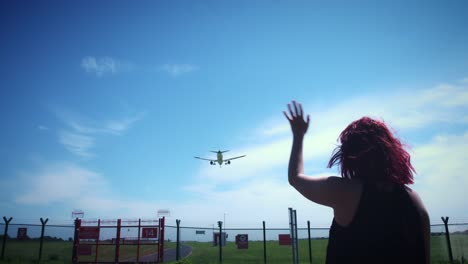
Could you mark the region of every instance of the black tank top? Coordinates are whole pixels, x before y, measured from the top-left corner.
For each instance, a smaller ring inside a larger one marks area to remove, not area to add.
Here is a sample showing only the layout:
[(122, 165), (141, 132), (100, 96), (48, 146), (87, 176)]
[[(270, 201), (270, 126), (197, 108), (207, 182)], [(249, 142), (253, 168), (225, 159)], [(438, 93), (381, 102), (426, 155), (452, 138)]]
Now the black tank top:
[(386, 189), (373, 184), (364, 184), (360, 201), (352, 222), (346, 227), (342, 227), (333, 220), (330, 230), (326, 262), (330, 264), (337, 263), (425, 263), (424, 242), (420, 217), (414, 204), (404, 186), (395, 186)]

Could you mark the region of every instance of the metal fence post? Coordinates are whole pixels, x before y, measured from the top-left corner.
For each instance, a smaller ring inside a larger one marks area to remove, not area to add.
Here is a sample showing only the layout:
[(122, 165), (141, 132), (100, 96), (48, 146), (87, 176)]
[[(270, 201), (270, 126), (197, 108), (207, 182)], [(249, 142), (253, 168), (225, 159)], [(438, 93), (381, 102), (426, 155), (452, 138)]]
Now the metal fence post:
[(120, 254), (120, 249), (121, 231), (121, 219), (117, 219), (117, 225), (116, 238), (115, 255), (115, 262), (117, 263), (119, 262)]
[(165, 217), (161, 217), (163, 218), (159, 218), (158, 223), (158, 230), (159, 234), (158, 239), (158, 252), (157, 263), (163, 262), (164, 260), (164, 243)]
[(266, 234), (265, 221), (263, 221), (263, 241), (264, 257), (264, 263), (266, 264), (267, 262), (266, 246)]
[(288, 208), (289, 212), (290, 224), (290, 233), (292, 245), (292, 250), (293, 264), (298, 264), (298, 249), (297, 230), (297, 217), (296, 210), (291, 209), (293, 208)]
[(43, 218), (40, 218), (41, 223), (42, 225), (40, 241), (39, 254), (39, 261), (41, 260), (42, 256), (43, 241), (44, 237), (45, 225), (47, 224), (48, 220), (48, 218), (47, 217), (44, 221)]
[(160, 261), (163, 262), (164, 262), (164, 253), (165, 235), (165, 219), (164, 215), (161, 219), (160, 226), (159, 225), (160, 231), (160, 237), (161, 241), (160, 252)]
[(78, 218), (75, 219), (74, 230), (74, 237), (72, 255), (72, 263), (77, 263), (78, 261), (78, 254), (77, 254), (79, 243), (79, 233), (81, 225), (81, 220)]
[(8, 220), (4, 215), (3, 219), (5, 223), (5, 229), (3, 238), (2, 249), (1, 258), (3, 261), (4, 257), (4, 253), (5, 249), (6, 241), (8, 234), (8, 226), (11, 221), (14, 218), (10, 217)]
[(308, 234), (308, 238), (309, 254), (309, 259), (311, 264), (312, 264), (312, 256), (311, 241), (310, 223), (310, 221), (307, 221)]
[(98, 219), (98, 224), (97, 229), (98, 227), (99, 232), (97, 236), (96, 242), (95, 246), (96, 244), (95, 257), (95, 263), (98, 263), (99, 249), (100, 232), (101, 221), (102, 220)]
[(139, 218), (138, 223), (138, 230), (137, 247), (137, 262), (141, 261), (140, 260), (140, 245), (141, 229), (141, 218)]
[(219, 263), (222, 263), (222, 237), (221, 239), (222, 233), (222, 226), (223, 222), (222, 221), (218, 221), (219, 231), (219, 240), (218, 238), (219, 246)]
[(295, 241), (293, 243), (295, 244), (293, 244), (295, 248), (294, 252), (295, 256), (296, 264), (300, 263), (299, 262), (298, 247), (298, 239), (297, 222), (297, 217), (296, 210), (293, 210), (294, 218), (294, 237)]
[(176, 226), (177, 228), (176, 233), (177, 231), (176, 236), (176, 240), (177, 238), (176, 245), (176, 260), (178, 261), (180, 258), (180, 221), (182, 220), (176, 219)]
[(445, 226), (445, 231), (447, 243), (449, 256), (449, 260), (452, 264), (453, 262), (453, 257), (451, 245), (450, 238), (450, 236), (448, 228), (448, 223), (449, 217), (441, 217), (442, 220)]

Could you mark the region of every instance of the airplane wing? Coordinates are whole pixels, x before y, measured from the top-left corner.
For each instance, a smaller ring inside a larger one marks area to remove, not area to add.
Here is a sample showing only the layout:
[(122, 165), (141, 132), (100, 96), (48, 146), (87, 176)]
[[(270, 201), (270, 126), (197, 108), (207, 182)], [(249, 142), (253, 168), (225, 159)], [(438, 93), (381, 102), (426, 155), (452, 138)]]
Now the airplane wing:
[(247, 156), (245, 155), (241, 155), (243, 156), (232, 157), (234, 158), (225, 159), (222, 161), (229, 161), (235, 159), (241, 158)]
[(210, 162), (215, 162), (217, 161), (213, 159), (209, 159), (198, 157), (193, 157), (195, 158), (203, 160), (212, 161)]

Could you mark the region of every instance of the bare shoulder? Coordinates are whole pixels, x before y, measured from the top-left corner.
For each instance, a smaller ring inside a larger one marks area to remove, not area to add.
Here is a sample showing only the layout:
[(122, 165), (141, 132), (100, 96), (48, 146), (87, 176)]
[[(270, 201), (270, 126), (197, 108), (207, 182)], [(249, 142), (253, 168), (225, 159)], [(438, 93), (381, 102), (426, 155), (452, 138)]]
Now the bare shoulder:
[(413, 190), (408, 187), (406, 187), (407, 192), (415, 207), (419, 215), (424, 229), (428, 229), (425, 232), (430, 229), (430, 225), (429, 214), (422, 200), (416, 191)]
[(430, 247), (430, 221), (428, 212), (421, 199), (417, 192), (413, 190), (408, 187), (406, 187), (407, 192), (412, 200), (420, 216), (421, 221), (422, 225), (422, 229), (424, 241), (425, 254), (426, 258), (426, 263), (430, 263), (430, 256), (431, 252)]
[(336, 209), (350, 206), (349, 203), (356, 204), (359, 202), (362, 191), (363, 185), (361, 181), (357, 179), (347, 179), (340, 177), (331, 176), (328, 179), (330, 186), (331, 192), (335, 197), (333, 205), (334, 209)]
[(417, 209), (419, 213), (423, 215), (427, 215), (427, 211), (425, 206), (422, 200), (417, 192), (408, 187), (406, 187), (406, 190), (413, 203)]
[(356, 179), (351, 180), (340, 178), (340, 180), (337, 184), (339, 189), (337, 196), (338, 196), (333, 206), (335, 220), (340, 226), (345, 227), (349, 225), (353, 219), (355, 215), (360, 202), (363, 188), (362, 182)]

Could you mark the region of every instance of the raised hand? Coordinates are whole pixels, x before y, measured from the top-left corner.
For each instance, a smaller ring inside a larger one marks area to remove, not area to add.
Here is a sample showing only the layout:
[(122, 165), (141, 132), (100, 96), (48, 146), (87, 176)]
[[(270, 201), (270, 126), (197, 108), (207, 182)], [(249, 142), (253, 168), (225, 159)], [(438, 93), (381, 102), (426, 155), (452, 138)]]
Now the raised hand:
[(306, 120), (304, 119), (302, 105), (293, 100), (292, 103), (293, 107), (292, 109), (291, 104), (288, 104), (289, 114), (289, 116), (284, 110), (283, 113), (290, 123), (293, 135), (296, 136), (304, 136), (307, 131), (309, 124), (310, 120), (310, 116), (308, 114)]

